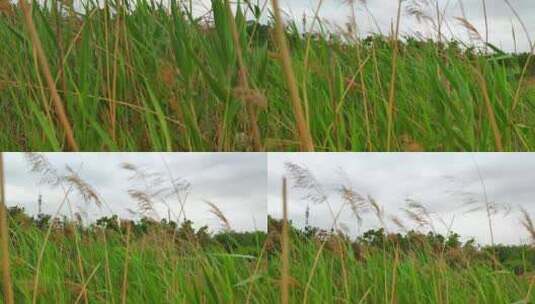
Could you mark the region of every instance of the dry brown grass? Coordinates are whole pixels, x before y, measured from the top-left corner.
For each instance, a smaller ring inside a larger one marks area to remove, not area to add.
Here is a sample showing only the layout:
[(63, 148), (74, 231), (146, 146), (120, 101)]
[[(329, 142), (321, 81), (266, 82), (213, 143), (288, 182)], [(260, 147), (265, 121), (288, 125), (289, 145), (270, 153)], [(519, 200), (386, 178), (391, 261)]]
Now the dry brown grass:
[[(238, 64), (238, 79), (239, 83), (238, 87), (243, 91), (252, 91), (245, 95), (248, 96), (253, 96), (258, 95), (258, 91), (250, 89), (247, 73), (247, 68), (244, 61), (237, 27), (230, 4), (230, 0), (226, 0), (225, 5), (227, 10), (229, 23)], [(255, 151), (261, 151), (264, 149), (262, 143), (261, 136), (257, 121), (257, 104), (249, 101), (256, 101), (253, 99), (243, 99), (249, 120), (249, 132), (252, 139)]]
[(46, 80), (49, 88), (58, 119), (64, 130), (68, 148), (72, 151), (80, 151), (75, 140), (71, 124), (67, 115), (64, 105), (56, 87), (55, 81), (52, 75), (46, 55), (36, 29), (33, 19), (30, 5), (24, 0), (20, 0), (19, 5), (22, 10), (29, 35), (39, 63), (39, 65)]
[(395, 29), (392, 36), (393, 51), (392, 60), (392, 70), (389, 89), (389, 95), (387, 113), (387, 143), (386, 150), (389, 151), (391, 150), (391, 145), (393, 130), (394, 119), (395, 109), (395, 90), (397, 70), (397, 62), (399, 45), (398, 44), (399, 31), (401, 19), (401, 13), (403, 0), (399, 0), (397, 12), (396, 23)]
[(0, 0), (0, 14), (6, 14), (4, 15), (10, 16), (14, 15), (15, 12), (12, 5), (9, 0)]
[(531, 242), (535, 244), (535, 226), (529, 214), (526, 209), (522, 208), (521, 209), (522, 218), (521, 222), (523, 226), (529, 234), (531, 239)]
[(230, 223), (228, 219), (217, 205), (210, 201), (206, 200), (205, 199), (205, 203), (209, 205), (210, 209), (210, 213), (211, 213), (217, 217), (222, 225), (224, 231), (228, 232), (232, 230), (231, 227)]
[(300, 142), (300, 147), (302, 151), (310, 152), (314, 152), (314, 145), (307, 121), (306, 121), (298, 90), (297, 83), (293, 70), (289, 49), (287, 43), (280, 9), (278, 0), (272, 0), (273, 13), (275, 21), (275, 39), (278, 45), (280, 54), (278, 56), (281, 62), (285, 79), (287, 84), (293, 109), (298, 135)]
[(476, 77), (481, 88), (482, 94), (483, 94), (483, 98), (487, 112), (490, 125), (494, 136), (496, 148), (496, 152), (503, 152), (504, 150), (502, 140), (502, 136), (497, 123), (496, 118), (495, 112), (492, 105), (489, 94), (488, 87), (486, 80), (481, 71), (478, 69), (475, 71)]

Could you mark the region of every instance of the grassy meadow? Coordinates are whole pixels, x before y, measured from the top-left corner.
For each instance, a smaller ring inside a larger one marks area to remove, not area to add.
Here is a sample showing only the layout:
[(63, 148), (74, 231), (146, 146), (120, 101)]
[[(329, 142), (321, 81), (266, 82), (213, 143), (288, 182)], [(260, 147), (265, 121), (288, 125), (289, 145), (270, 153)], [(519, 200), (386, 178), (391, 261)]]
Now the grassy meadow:
[(76, 222), (50, 219), (43, 215), (32, 219), (15, 208), (11, 208), (9, 220), (10, 226), (10, 258), (14, 303), (261, 303), (270, 303), (261, 291), (269, 288), (267, 277), (260, 275), (265, 272), (266, 260), (261, 254), (266, 232), (252, 232), (242, 233), (230, 232), (213, 235), (204, 228), (194, 229), (189, 221), (178, 226), (174, 223), (163, 223), (146, 220), (135, 223), (123, 220), (119, 225), (116, 217), (101, 219), (100, 223), (88, 227)]
[[(173, 178), (165, 173), (142, 168), (130, 163), (122, 166), (133, 174), (128, 179), (132, 184), (128, 192), (133, 208), (127, 210), (130, 216), (123, 218), (113, 214), (106, 201), (97, 190), (76, 172), (68, 168), (65, 172), (52, 164), (44, 154), (25, 154), (31, 173), (38, 175), (43, 185), (60, 190), (62, 198), (56, 205), (54, 214), (41, 213), (41, 197), (37, 214), (31, 215), (19, 204), (5, 205), (4, 162), (0, 152), (0, 202), (1, 272), (0, 303), (252, 303), (272, 303), (266, 290), (274, 290), (274, 282), (266, 276), (266, 232), (261, 227), (236, 230), (216, 203), (206, 201), (209, 207), (204, 218), (214, 217), (221, 225), (220, 229), (197, 225), (186, 214), (185, 207), (190, 191), (190, 183), (181, 178)], [(110, 210), (97, 219), (88, 216), (90, 206)], [(157, 206), (169, 201), (164, 217), (158, 215)]]
[(386, 232), (380, 228), (369, 230), (356, 239), (352, 239), (340, 230), (325, 231), (314, 227), (297, 228), (280, 220), (269, 218), (269, 232), (235, 232), (229, 230), (214, 234), (208, 233), (205, 226), (196, 230), (188, 220), (180, 224), (163, 220), (159, 222), (145, 218), (139, 221), (120, 220), (115, 216), (101, 218), (88, 227), (79, 221), (42, 215), (30, 218), (20, 207), (8, 207), (10, 277), (14, 302), (1, 299), (0, 303), (297, 303), (511, 303), (526, 304), (535, 300), (532, 289), (535, 282), (535, 251), (531, 245), (503, 246), (480, 246), (472, 240), (462, 242), (459, 235), (452, 232), (445, 235), (412, 231), (401, 233)]
[[(27, 154), (33, 173), (40, 174), (44, 182), (64, 189), (64, 197), (55, 214), (29, 216), (21, 206), (5, 207), (4, 175), (0, 173), (0, 218), (1, 303), (293, 303), (484, 303), (525, 304), (534, 302), (535, 268), (535, 226), (527, 211), (521, 209), (521, 223), (529, 234), (531, 243), (516, 245), (478, 245), (474, 239), (461, 240), (461, 236), (450, 230), (443, 234), (436, 232), (435, 225), (443, 224), (425, 206), (413, 201), (406, 206), (404, 219), (390, 216), (372, 197), (365, 198), (350, 187), (341, 188), (340, 194), (345, 203), (337, 210), (333, 209), (333, 224), (331, 229), (325, 230), (308, 225), (298, 229), (288, 218), (287, 186), (284, 179), (281, 201), (283, 208), (283, 219), (268, 218), (268, 233), (261, 231), (238, 232), (234, 230), (225, 214), (214, 203), (209, 203), (211, 215), (218, 219), (222, 228), (218, 233), (210, 232), (206, 226), (197, 228), (185, 215), (169, 213), (167, 218), (149, 217), (160, 197), (183, 197), (188, 188), (174, 182), (161, 188), (152, 181), (166, 182), (160, 175), (140, 171), (133, 165), (124, 166), (151, 185), (150, 190), (129, 189), (130, 199), (138, 204), (138, 219), (121, 219), (115, 215), (108, 215), (90, 222), (70, 197), (78, 194), (86, 203), (104, 207), (105, 201), (94, 188), (73, 171), (60, 176), (42, 154)], [(353, 238), (335, 221), (345, 207), (350, 207), (358, 224), (366, 213), (374, 214), (379, 225)], [(296, 187), (309, 192), (310, 203), (328, 204), (328, 200), (317, 200), (322, 187), (305, 168), (294, 164), (287, 167)], [(485, 202), (475, 208), (482, 212), (487, 212), (491, 237), (493, 223), (499, 219), (500, 205)], [(397, 231), (387, 230), (391, 222), (398, 226)], [(4, 159), (0, 157), (0, 172), (3, 173)], [(186, 204), (179, 199), (168, 203)]]
[[(535, 257), (535, 251), (530, 246), (508, 246), (482, 247), (470, 242), (463, 243), (458, 240), (459, 235), (453, 234), (449, 237), (412, 231), (405, 234), (387, 233), (380, 229), (369, 231), (357, 240), (351, 240), (342, 232), (322, 232), (318, 235), (318, 229), (300, 230), (291, 226), (288, 233), (289, 243), (288, 252), (289, 268), (283, 268), (284, 255), (279, 249), (270, 256), (269, 265), (275, 273), (281, 269), (286, 269), (288, 275), (287, 284), (288, 292), (286, 297), (281, 303), (472, 303), (514, 303), (521, 304), (532, 303), (535, 299), (533, 292)], [(273, 238), (281, 236), (282, 221), (270, 219), (270, 232)]]
[[(104, 1), (99, 7), (95, 2), (47, 1), (45, 6), (35, 4), (30, 8), (24, 0), (16, 5), (0, 1), (0, 149), (15, 151), (59, 151), (64, 150), (109, 151), (349, 151), (529, 151), (535, 148), (535, 73), (530, 54), (509, 54), (490, 44), (467, 19), (460, 18), (456, 24), (445, 24), (440, 12), (425, 18), (439, 18), (436, 40), (401, 37), (396, 25), (389, 36), (360, 37), (355, 34), (361, 20), (354, 20), (346, 29), (330, 30), (317, 18), (301, 26), (293, 22), (282, 23), (281, 10), (269, 3), (242, 0), (233, 11), (227, 1), (214, 0), (209, 3), (209, 14), (197, 17), (187, 1), (172, 1), (166, 6), (153, 1)], [(467, 29), (472, 42), (447, 41), (443, 38), (446, 25)], [(409, 0), (400, 3), (398, 24), (427, 10), (415, 11)], [(300, 26), (314, 31), (299, 31)], [(321, 17), (321, 9), (313, 8)]]

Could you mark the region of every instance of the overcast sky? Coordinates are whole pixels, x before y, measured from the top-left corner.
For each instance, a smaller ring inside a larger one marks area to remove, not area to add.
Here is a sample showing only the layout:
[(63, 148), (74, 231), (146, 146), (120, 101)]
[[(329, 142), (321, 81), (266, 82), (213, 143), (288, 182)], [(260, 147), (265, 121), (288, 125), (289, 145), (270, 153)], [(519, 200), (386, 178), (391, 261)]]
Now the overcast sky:
[[(512, 31), (513, 27), (516, 33), (517, 47), (518, 51), (529, 51), (529, 43), (518, 19), (507, 5), (506, 0), (485, 0), (487, 4), (489, 31), (489, 41), (494, 44), (508, 51), (513, 51), (515, 47)], [(470, 21), (484, 38), (485, 28), (482, 0), (437, 0), (440, 10), (446, 12), (446, 19), (442, 27), (444, 32), (450, 38), (452, 34), (467, 41), (466, 31), (454, 17), (463, 17), (463, 6), (466, 19)], [(375, 32), (381, 32), (388, 34), (397, 14), (398, 0), (369, 0), (365, 1), (355, 0), (357, 21), (358, 26), (362, 35)], [(401, 35), (411, 35), (418, 31), (428, 37), (436, 37), (436, 31), (431, 30), (431, 23), (419, 23), (414, 16), (409, 16), (406, 9), (416, 2), (426, 2), (434, 4), (424, 12), (431, 16), (436, 17), (435, 0), (407, 0), (403, 2), (400, 29)], [(319, 16), (333, 24), (344, 27), (351, 15), (351, 11), (346, 3), (352, 0), (323, 0), (319, 12)], [(525, 25), (530, 37), (535, 37), (535, 0), (508, 0)], [(320, 0), (281, 0), (290, 18), (301, 21), (304, 13), (311, 18)], [(367, 9), (362, 3), (366, 3)]]
[[(436, 229), (440, 232), (446, 231), (439, 218), (448, 224), (453, 223), (452, 228), (466, 239), (473, 236), (479, 243), (489, 243), (490, 239), (487, 218), (483, 212), (465, 213), (470, 209), (463, 204), (468, 200), (484, 201), (482, 187), (478, 174), (476, 164), (479, 168), (487, 190), (488, 200), (513, 207), (511, 213), (505, 217), (499, 214), (493, 217), (496, 243), (526, 243), (528, 235), (521, 226), (518, 207), (522, 206), (535, 216), (535, 154), (523, 153), (498, 154), (464, 153), (320, 153), (310, 154), (270, 153), (268, 157), (268, 214), (281, 218), (281, 177), (287, 174), (284, 162), (293, 162), (309, 169), (322, 186), (336, 213), (343, 206), (342, 201), (336, 191), (341, 185), (350, 183), (354, 190), (365, 196), (369, 194), (383, 206), (387, 214), (401, 217), (409, 228), (419, 228), (408, 220), (400, 209), (406, 206), (405, 199), (410, 198), (420, 201), (433, 213)], [(310, 205), (310, 224), (326, 229), (332, 227), (332, 217), (326, 204), (314, 204), (303, 198), (305, 193), (293, 187), (290, 179), (289, 190), (289, 211), (290, 217), (296, 225), (303, 227), (305, 222), (305, 209)], [(363, 224), (360, 230), (350, 208), (345, 206), (338, 221), (348, 228), (353, 236), (370, 228), (378, 226), (379, 222), (370, 214), (365, 215)], [(390, 223), (389, 229), (394, 230), (398, 228)]]
[[(400, 33), (403, 36), (419, 34), (427, 37), (436, 38), (437, 34), (431, 23), (420, 22), (408, 13), (408, 7), (414, 7), (414, 3), (430, 3), (426, 6), (420, 5), (424, 13), (436, 20), (436, 4), (445, 17), (441, 26), (443, 35), (449, 38), (455, 37), (469, 43), (466, 29), (462, 27), (456, 17), (463, 17), (471, 23), (485, 39), (485, 25), (482, 1), (486, 1), (490, 42), (506, 51), (519, 51), (524, 52), (530, 50), (528, 35), (533, 42), (535, 35), (535, 4), (533, 0), (404, 0), (402, 6)], [(355, 12), (359, 33), (363, 36), (378, 32), (388, 35), (397, 15), (398, 0), (279, 0), (281, 7), (285, 13), (285, 20), (296, 20), (298, 28), (303, 29), (302, 22), (304, 15), (308, 21), (307, 30), (319, 3), (321, 3), (318, 15), (322, 20), (324, 26), (332, 31), (338, 31), (336, 27), (346, 28), (346, 24), (350, 21), (351, 10), (347, 2), (356, 1)], [(198, 16), (205, 14), (210, 7), (211, 0), (192, 0), (194, 14)], [(258, 3), (260, 7), (271, 10), (271, 0), (251, 0), (252, 3)], [(80, 7), (80, 0), (74, 2)], [(169, 0), (160, 0), (164, 3), (169, 3)], [(516, 39), (512, 39), (514, 30)], [(511, 8), (507, 5), (507, 1), (511, 4)], [(513, 10), (517, 13), (518, 17), (514, 15)], [(526, 30), (521, 26), (523, 22)], [(248, 18), (253, 19), (250, 14)]]
[[(128, 162), (151, 172), (163, 172), (167, 178), (166, 162), (173, 178), (183, 178), (191, 184), (191, 192), (185, 208), (187, 218), (191, 219), (197, 226), (208, 225), (212, 232), (221, 228), (220, 222), (210, 212), (205, 200), (215, 203), (225, 214), (234, 230), (266, 230), (266, 154), (240, 153), (44, 153), (51, 164), (64, 174), (66, 165), (79, 172), (80, 176), (97, 190), (108, 207), (99, 208), (84, 203), (76, 193), (70, 195), (71, 203), (86, 213), (89, 220), (112, 213), (125, 217), (133, 217), (127, 209), (138, 210), (136, 203), (128, 196), (128, 189), (141, 186), (128, 179), (133, 174), (121, 168), (122, 162)], [(8, 205), (21, 205), (31, 214), (37, 214), (37, 200), (40, 192), (43, 197), (43, 213), (53, 214), (64, 196), (61, 188), (53, 188), (40, 182), (41, 177), (31, 172), (23, 153), (5, 153), (6, 179), (6, 198)], [(168, 217), (167, 208), (161, 204), (156, 207), (159, 217)], [(178, 215), (178, 205), (175, 200), (168, 200), (173, 212)], [(64, 212), (69, 212), (65, 207)]]

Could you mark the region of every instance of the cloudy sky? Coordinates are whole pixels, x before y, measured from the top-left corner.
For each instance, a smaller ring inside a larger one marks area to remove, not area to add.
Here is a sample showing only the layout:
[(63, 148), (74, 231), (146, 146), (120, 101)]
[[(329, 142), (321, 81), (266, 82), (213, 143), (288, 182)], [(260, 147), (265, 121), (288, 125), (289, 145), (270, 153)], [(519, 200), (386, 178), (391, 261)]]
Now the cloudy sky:
[[(433, 214), (436, 230), (443, 233), (446, 229), (440, 219), (466, 238), (473, 237), (481, 243), (490, 243), (487, 218), (483, 212), (465, 213), (470, 209), (464, 204), (469, 200), (479, 202), (484, 202), (482, 186), (477, 170), (478, 166), (485, 185), (489, 201), (497, 203), (502, 206), (511, 206), (512, 210), (509, 215), (499, 214), (493, 217), (496, 243), (517, 243), (526, 242), (528, 236), (521, 226), (518, 207), (522, 206), (535, 216), (535, 154), (523, 153), (498, 154), (464, 153), (320, 153), (309, 154), (270, 153), (268, 157), (268, 213), (276, 217), (281, 218), (281, 180), (283, 175), (288, 175), (285, 166), (286, 161), (298, 164), (309, 169), (322, 186), (335, 213), (343, 206), (339, 220), (354, 236), (380, 224), (371, 214), (365, 215), (363, 223), (359, 230), (358, 224), (349, 207), (343, 204), (337, 191), (341, 185), (350, 184), (354, 190), (364, 196), (369, 195), (376, 199), (384, 208), (387, 215), (395, 215), (401, 217), (408, 228), (417, 228), (416, 224), (410, 222), (405, 216), (401, 208), (406, 206), (405, 198), (417, 200), (426, 206)], [(310, 205), (310, 224), (327, 229), (332, 227), (332, 217), (326, 204), (313, 204), (304, 198), (305, 192), (294, 188), (290, 179), (289, 192), (289, 215), (296, 225), (304, 227), (306, 207)], [(393, 224), (389, 224), (389, 229), (393, 230), (397, 229)]]
[[(528, 40), (519, 20), (523, 22), (530, 37), (535, 37), (535, 12), (535, 0), (485, 0), (487, 5), (487, 10), (489, 29), (489, 41), (506, 50), (511, 51), (515, 50), (515, 45), (512, 33), (513, 27), (516, 34), (516, 46), (518, 51), (525, 51), (530, 50)], [(482, 0), (436, 0), (440, 10), (445, 12), (446, 19), (442, 26), (444, 32), (449, 37), (453, 36), (461, 38), (467, 41), (467, 34), (465, 29), (461, 27), (455, 17), (465, 17), (473, 24), (483, 37), (485, 36), (485, 24), (483, 11)], [(361, 34), (365, 35), (371, 32), (380, 32), (388, 34), (397, 14), (398, 0), (370, 0), (364, 1), (356, 0), (356, 9), (357, 23)], [(435, 0), (405, 0), (402, 7), (402, 18), (400, 24), (400, 34), (405, 35), (411, 35), (418, 31), (428, 37), (436, 37), (436, 31), (433, 31), (430, 23), (419, 23), (414, 16), (409, 16), (407, 10), (415, 3), (432, 3), (431, 7), (423, 10), (430, 16), (436, 17)], [(343, 26), (348, 22), (351, 15), (351, 11), (346, 3), (352, 0), (323, 0), (318, 15), (334, 25)], [(321, 0), (281, 0), (288, 14), (288, 18), (292, 18), (296, 20), (302, 20), (303, 14), (311, 16)], [(519, 18), (515, 17), (512, 9), (507, 5), (506, 1), (510, 3), (512, 7), (518, 14)]]
[[(360, 35), (380, 32), (388, 35), (397, 15), (398, 0), (279, 0), (284, 11), (286, 20), (293, 19), (302, 30), (303, 17), (307, 18), (308, 29), (319, 3), (321, 3), (318, 15), (322, 19), (324, 27), (334, 31), (341, 27), (345, 28), (352, 14), (348, 2), (355, 1), (355, 14)], [(483, 6), (483, 0), (403, 0), (400, 27), (400, 34), (404, 36), (417, 34), (434, 38), (438, 35), (430, 22), (422, 23), (408, 13), (409, 9), (417, 4), (429, 3), (429, 6), (419, 5), (421, 11), (436, 20), (436, 3), (444, 16), (441, 28), (443, 35), (449, 38), (456, 37), (466, 42), (470, 41), (467, 31), (460, 24), (456, 17), (463, 17), (471, 23), (485, 39), (485, 22)], [(489, 34), (489, 42), (507, 51), (530, 51), (529, 41), (535, 40), (535, 22), (532, 17), (535, 13), (535, 0), (486, 0)], [(209, 6), (210, 0), (197, 0), (197, 12), (202, 13), (206, 12), (205, 8)], [(252, 3), (258, 3), (261, 7), (267, 2), (266, 8), (271, 9), (271, 0), (253, 0)], [(517, 39), (513, 39), (513, 29)]]
[[(532, 17), (535, 13), (535, 1), (531, 0), (403, 0), (399, 34), (403, 36), (419, 34), (426, 37), (437, 38), (437, 33), (431, 22), (420, 22), (408, 13), (409, 9), (419, 3), (420, 11), (436, 20), (436, 2), (443, 17), (441, 26), (443, 35), (448, 38), (455, 37), (466, 42), (471, 42), (466, 30), (455, 17), (465, 17), (485, 39), (485, 21), (482, 1), (486, 2), (490, 42), (506, 51), (527, 51), (531, 50), (529, 41), (535, 41), (535, 22)], [(321, 4), (318, 14), (323, 22), (323, 27), (338, 32), (337, 27), (345, 28), (352, 14), (348, 3), (355, 1), (355, 12), (359, 33), (364, 36), (370, 33), (378, 33), (389, 34), (397, 16), (398, 0), (279, 0), (285, 15), (286, 20), (294, 20), (301, 29), (303, 17), (308, 20), (307, 30), (319, 3)], [(210, 8), (210, 0), (192, 0), (195, 15), (204, 15)], [(271, 10), (271, 0), (250, 0), (267, 10)], [(161, 0), (166, 4), (170, 0)], [(516, 38), (513, 38), (513, 30)]]
[[(118, 214), (122, 217), (130, 217), (134, 216), (126, 209), (138, 210), (138, 205), (128, 196), (128, 190), (133, 188), (142, 189), (144, 185), (129, 179), (132, 173), (121, 168), (121, 164), (125, 162), (131, 163), (148, 172), (161, 172), (167, 182), (170, 171), (173, 179), (183, 178), (191, 184), (190, 194), (185, 207), (186, 216), (198, 226), (207, 224), (213, 232), (220, 229), (221, 225), (215, 216), (211, 214), (205, 200), (209, 200), (218, 206), (229, 220), (233, 230), (266, 230), (266, 154), (218, 153), (45, 153), (49, 161), (60, 173), (66, 174), (66, 164), (79, 173), (80, 177), (94, 187), (104, 200), (106, 205), (101, 208), (86, 204), (74, 191), (70, 196), (70, 201), (75, 207), (73, 212), (80, 211), (86, 213), (89, 220), (112, 213)], [(5, 153), (6, 179), (6, 198), (8, 205), (21, 205), (31, 214), (37, 213), (37, 199), (40, 192), (43, 197), (43, 213), (54, 214), (64, 196), (61, 188), (53, 188), (40, 182), (40, 176), (31, 172), (23, 153)], [(168, 208), (159, 203), (155, 208), (160, 217), (168, 217)], [(171, 207), (173, 214), (178, 214), (179, 207), (175, 199), (168, 199), (168, 203)], [(62, 210), (68, 214), (68, 208)]]

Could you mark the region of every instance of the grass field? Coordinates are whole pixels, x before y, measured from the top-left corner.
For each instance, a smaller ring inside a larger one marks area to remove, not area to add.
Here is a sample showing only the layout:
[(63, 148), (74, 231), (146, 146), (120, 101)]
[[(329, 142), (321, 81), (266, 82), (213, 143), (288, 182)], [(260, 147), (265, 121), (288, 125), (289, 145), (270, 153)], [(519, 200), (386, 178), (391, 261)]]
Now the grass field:
[[(87, 230), (83, 229), (76, 223), (51, 222), (40, 227), (20, 215), (10, 218), (10, 247), (13, 291), (15, 303), (226, 303), (269, 303), (264, 294), (269, 285), (265, 276), (260, 276), (266, 266), (265, 257), (260, 256), (266, 233), (261, 232), (245, 234), (246, 241), (236, 241), (231, 234), (212, 237), (205, 231), (193, 229), (186, 225), (175, 229), (156, 223), (142, 231), (143, 225), (129, 226), (124, 221), (121, 229), (97, 227)], [(52, 228), (47, 238), (48, 227)]]
[[(511, 248), (511, 252), (516, 252), (523, 263), (518, 273), (493, 259), (492, 249), (476, 249), (470, 245), (436, 239), (412, 232), (413, 235), (377, 234), (373, 242), (359, 241), (352, 242), (342, 234), (328, 233), (316, 237), (291, 228), (289, 249), (288, 286), (288, 303), (463, 303), (532, 303), (535, 299), (532, 289), (534, 282), (533, 272), (523, 272), (524, 266), (532, 269), (535, 256), (532, 248), (520, 246)], [(270, 267), (282, 270), (283, 255), (278, 251), (271, 256)], [(273, 220), (271, 231), (280, 231), (281, 222)]]
[[(532, 290), (534, 282), (535, 253), (530, 246), (492, 247), (481, 248), (471, 243), (460, 243), (456, 237), (444, 238), (415, 233), (405, 235), (395, 234), (386, 235), (379, 231), (354, 242), (341, 234), (290, 228), (289, 239), (288, 269), (283, 266), (285, 258), (280, 248), (282, 222), (271, 219), (269, 238), (263, 232), (251, 233), (223, 233), (213, 236), (184, 224), (181, 228), (147, 221), (129, 224), (123, 220), (120, 227), (114, 219), (87, 229), (74, 222), (32, 220), (15, 209), (11, 209), (9, 219), (11, 276), (15, 303), (286, 303), (529, 303), (535, 299)], [(288, 284), (288, 299), (281, 298), (284, 281)]]
[[(0, 10), (0, 149), (5, 150), (58, 151), (62, 150), (183, 151), (291, 151), (300, 150), (335, 151), (530, 151), (535, 147), (535, 91), (531, 56), (506, 54), (492, 45), (485, 45), (483, 36), (465, 19), (449, 26), (465, 28), (473, 39), (471, 43), (403, 39), (395, 32), (389, 37), (356, 38), (352, 30), (301, 34), (296, 23), (287, 23), (283, 30), (270, 5), (243, 1), (232, 16), (226, 1), (211, 1), (211, 14), (201, 17), (194, 16), (186, 2), (171, 1), (169, 7), (146, 1), (126, 2), (105, 1), (99, 9), (94, 2), (84, 2), (74, 9), (72, 2), (48, 1), (48, 8), (36, 5), (31, 10), (26, 6), (14, 6), (2, 0)], [(415, 17), (407, 14), (408, 2), (402, 2), (399, 20)], [(319, 23), (305, 25), (318, 29)]]
[[(371, 199), (360, 200), (357, 193), (350, 189), (342, 191), (348, 205), (361, 214), (375, 213), (380, 225), (354, 238), (349, 237), (336, 223), (336, 216), (331, 231), (310, 226), (300, 229), (293, 226), (284, 211), (282, 220), (268, 217), (268, 234), (262, 231), (234, 232), (225, 214), (212, 203), (210, 212), (220, 221), (223, 230), (211, 234), (206, 227), (194, 228), (193, 223), (178, 216), (176, 222), (169, 219), (154, 219), (144, 216), (134, 222), (109, 215), (90, 223), (79, 213), (60, 216), (59, 209), (76, 210), (75, 205), (67, 198), (76, 191), (86, 200), (86, 204), (99, 204), (99, 196), (91, 186), (72, 172), (58, 180), (52, 178), (55, 172), (46, 162), (45, 158), (33, 153), (29, 158), (35, 172), (39, 172), (50, 183), (58, 183), (65, 188), (65, 199), (53, 216), (41, 214), (30, 218), (20, 207), (5, 208), (4, 175), (0, 174), (0, 221), (2, 286), (0, 303), (306, 303), (505, 303), (527, 304), (535, 300), (533, 289), (535, 282), (535, 251), (532, 244), (502, 246), (494, 244), (481, 246), (472, 240), (462, 241), (460, 236), (452, 231), (442, 235), (434, 231), (431, 216), (424, 206), (413, 203), (405, 210), (418, 225), (419, 230), (411, 230), (399, 221), (402, 232), (387, 231), (385, 223), (391, 220), (380, 205)], [(313, 192), (318, 188), (307, 187), (314, 181), (294, 165), (290, 175), (299, 179), (301, 187)], [(529, 214), (523, 210), (521, 222), (535, 243), (535, 227)], [(284, 181), (282, 200), (283, 210), (287, 208), (287, 189)], [(140, 209), (150, 209), (150, 198), (139, 201)], [(132, 192), (132, 200), (144, 196), (139, 192)], [(0, 157), (0, 173), (4, 168)]]

